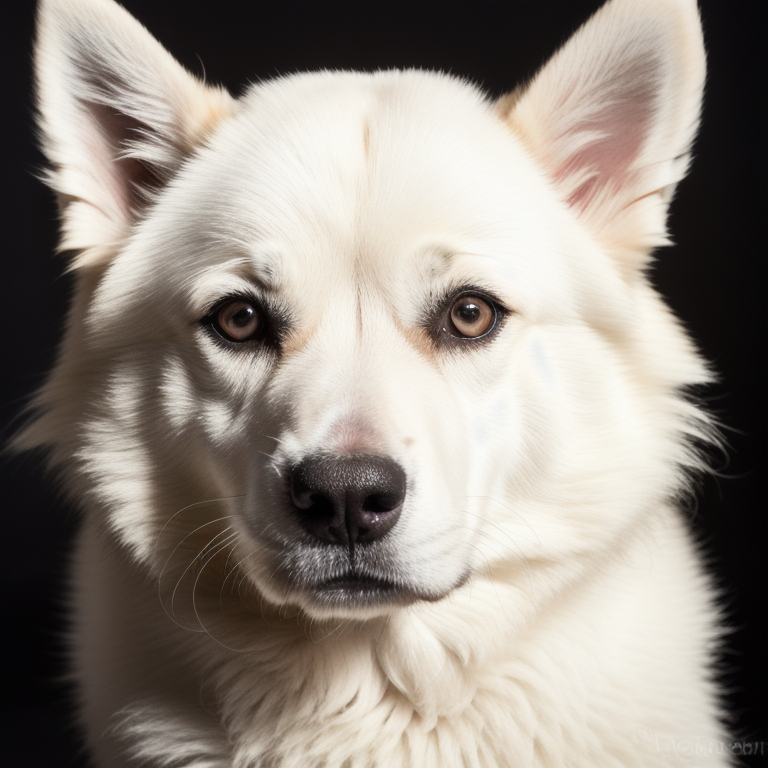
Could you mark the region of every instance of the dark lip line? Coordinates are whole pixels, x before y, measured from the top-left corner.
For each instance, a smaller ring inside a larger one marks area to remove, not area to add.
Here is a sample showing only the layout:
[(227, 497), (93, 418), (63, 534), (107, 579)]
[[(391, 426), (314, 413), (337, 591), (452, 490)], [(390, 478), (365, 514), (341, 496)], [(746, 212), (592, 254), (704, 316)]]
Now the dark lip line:
[(399, 588), (398, 584), (388, 579), (364, 574), (346, 573), (322, 581), (317, 584), (318, 589), (337, 588), (374, 588), (378, 590), (394, 591)]
[(396, 603), (404, 601), (408, 603), (415, 601), (436, 602), (441, 600), (457, 589), (464, 585), (471, 577), (469, 569), (458, 579), (452, 588), (438, 594), (431, 594), (420, 590), (409, 585), (400, 583), (384, 578), (349, 573), (333, 577), (317, 583), (309, 589), (317, 596), (335, 594), (346, 595), (347, 600), (355, 601), (355, 595), (359, 597), (364, 595), (366, 600), (374, 600), (375, 604), (382, 600), (386, 602), (392, 600)]

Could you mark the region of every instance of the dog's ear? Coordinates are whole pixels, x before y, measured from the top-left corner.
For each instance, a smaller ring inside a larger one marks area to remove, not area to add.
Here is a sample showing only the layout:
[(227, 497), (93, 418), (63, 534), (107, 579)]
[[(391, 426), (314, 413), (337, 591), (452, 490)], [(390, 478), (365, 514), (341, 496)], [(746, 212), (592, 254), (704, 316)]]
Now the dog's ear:
[(601, 243), (628, 267), (643, 267), (653, 247), (666, 243), (666, 211), (677, 182), (685, 175), (698, 122), (705, 71), (705, 61), (700, 24), (695, 0), (610, 0), (556, 53), (527, 87), (499, 100), (496, 107), (547, 171), (562, 196)]
[(150, 34), (120, 6), (110, 0), (42, 0), (39, 10), (35, 58), (40, 132), (43, 149), (51, 165), (46, 179), (59, 195), (62, 218), (62, 249), (77, 251), (80, 264), (102, 261), (121, 243), (157, 190), (165, 184), (223, 116), (232, 111), (232, 98), (223, 90), (206, 86), (184, 70)]

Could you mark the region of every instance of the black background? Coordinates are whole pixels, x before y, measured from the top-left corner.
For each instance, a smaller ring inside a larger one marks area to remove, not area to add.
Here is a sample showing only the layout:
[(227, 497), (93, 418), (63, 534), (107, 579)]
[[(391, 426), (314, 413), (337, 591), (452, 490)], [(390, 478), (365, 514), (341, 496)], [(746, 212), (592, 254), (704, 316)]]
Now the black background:
[[(766, 379), (766, 94), (766, 3), (762, 0), (702, 0), (710, 70), (701, 131), (692, 172), (680, 186), (670, 221), (676, 247), (662, 251), (653, 279), (721, 375), (722, 382), (706, 392), (709, 405), (726, 426), (731, 458), (719, 477), (705, 479), (693, 517), (725, 596), (733, 629), (723, 658), (729, 705), (747, 750), (764, 752), (744, 761), (751, 766), (768, 765), (766, 722)], [(500, 95), (531, 74), (599, 4), (599, 0), (463, 0), (459, 2), (376, 0), (270, 0), (125, 0), (125, 5), (192, 71), (222, 84), (239, 93), (246, 82), (305, 69), (415, 67), (445, 70), (468, 77)], [(4, 671), (2, 765), (6, 768), (54, 768), (81, 765), (65, 725), (70, 712), (63, 684), (59, 637), (65, 624), (63, 576), (75, 519), (40, 476), (38, 456), (7, 459), (2, 463), (2, 559)], [(34, 177), (44, 162), (34, 144), (31, 98), (31, 49), (34, 9), (32, 0), (2, 0), (0, 7), (4, 167), (2, 178), (2, 338), (6, 363), (0, 374), (3, 438), (11, 434), (22, 405), (50, 365), (61, 333), (69, 286), (62, 262), (52, 257), (56, 234), (53, 197)]]

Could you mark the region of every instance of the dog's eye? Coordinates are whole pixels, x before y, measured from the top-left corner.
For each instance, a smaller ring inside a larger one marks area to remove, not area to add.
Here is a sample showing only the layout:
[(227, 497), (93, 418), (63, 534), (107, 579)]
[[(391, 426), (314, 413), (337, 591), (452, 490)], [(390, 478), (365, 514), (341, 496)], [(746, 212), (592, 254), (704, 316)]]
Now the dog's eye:
[(260, 334), (263, 326), (263, 321), (259, 308), (253, 303), (243, 299), (231, 301), (220, 308), (214, 315), (214, 325), (221, 335), (232, 342), (243, 342), (252, 340)]
[(494, 329), (498, 321), (499, 313), (495, 305), (488, 300), (478, 295), (466, 294), (455, 300), (451, 306), (446, 330), (454, 336), (467, 339), (478, 339), (484, 337)]

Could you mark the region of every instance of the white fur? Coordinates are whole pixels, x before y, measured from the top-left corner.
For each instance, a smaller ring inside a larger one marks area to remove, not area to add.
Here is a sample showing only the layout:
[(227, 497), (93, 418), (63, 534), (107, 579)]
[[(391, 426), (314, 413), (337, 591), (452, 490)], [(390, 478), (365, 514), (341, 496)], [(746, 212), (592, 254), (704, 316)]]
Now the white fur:
[[(717, 633), (712, 593), (676, 506), (701, 463), (692, 444), (712, 437), (708, 419), (684, 395), (684, 388), (709, 381), (707, 369), (644, 275), (651, 250), (666, 242), (665, 213), (675, 185), (685, 173), (703, 85), (704, 61), (697, 11), (693, 0), (611, 0), (554, 56), (530, 86), (494, 103), (463, 81), (423, 71), (301, 74), (252, 87), (240, 101), (189, 76), (128, 14), (109, 0), (43, 0), (40, 11), (37, 68), (42, 139), (61, 204), (64, 249), (76, 250), (77, 291), (60, 357), (18, 445), (47, 448), (85, 514), (74, 571), (75, 626), (73, 652), (83, 726), (97, 765), (269, 768), (725, 766), (710, 664)], [(284, 499), (285, 474), (297, 461), (316, 452), (386, 454), (405, 468), (409, 486), (401, 518), (380, 545), (391, 579), (435, 599), (331, 606), (318, 601), (302, 575), (327, 568), (328, 551), (299, 536)], [(199, 322), (221, 297), (254, 291), (254, 284), (281, 304), (291, 321), (278, 355), (255, 348), (223, 349)], [(511, 312), (491, 342), (448, 348), (425, 331), (425, 318), (440, 298), (463, 284), (489, 291)]]

